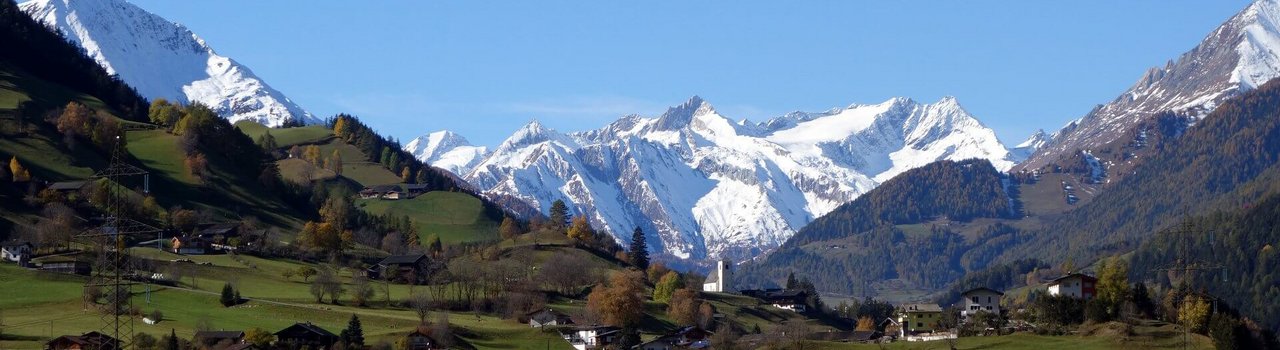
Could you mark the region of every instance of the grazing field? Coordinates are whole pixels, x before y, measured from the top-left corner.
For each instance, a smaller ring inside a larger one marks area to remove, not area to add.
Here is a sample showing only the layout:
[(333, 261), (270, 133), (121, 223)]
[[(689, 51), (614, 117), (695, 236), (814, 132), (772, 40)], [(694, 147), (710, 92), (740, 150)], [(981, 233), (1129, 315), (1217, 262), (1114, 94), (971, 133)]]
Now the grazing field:
[(463, 193), (440, 191), (433, 191), (411, 199), (397, 200), (363, 199), (357, 201), (356, 205), (373, 214), (407, 215), (415, 224), (424, 242), (432, 236), (438, 236), (443, 243), (469, 242), (493, 240), (497, 238), (497, 229), (498, 223), (484, 216), (481, 202), (476, 198)]
[(235, 126), (248, 136), (255, 141), (269, 130), (272, 135), (275, 139), (278, 146), (284, 148), (299, 144), (319, 142), (333, 136), (332, 130), (322, 125), (314, 125), (302, 127), (284, 128), (269, 129), (261, 124), (251, 121), (242, 121), (235, 123)]

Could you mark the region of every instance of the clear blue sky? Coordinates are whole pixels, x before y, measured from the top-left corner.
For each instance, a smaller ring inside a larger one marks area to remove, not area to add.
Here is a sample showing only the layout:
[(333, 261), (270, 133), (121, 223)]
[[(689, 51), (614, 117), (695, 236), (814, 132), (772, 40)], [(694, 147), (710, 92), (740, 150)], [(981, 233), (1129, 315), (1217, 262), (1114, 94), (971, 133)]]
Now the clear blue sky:
[(207, 1), (131, 0), (150, 11), (188, 26), (219, 52), (249, 66), (256, 74), (319, 117), (346, 112), (403, 141), (430, 131), (450, 128), (477, 144), (495, 145), (517, 128), (533, 118), (562, 131), (594, 129), (624, 114), (656, 115), (696, 94), (704, 97), (730, 118), (760, 121), (793, 110), (820, 111), (853, 103), (875, 103), (899, 95), (930, 103), (949, 94), (1012, 145), (1040, 127), (1050, 131), (1112, 99), (1136, 81), (1148, 67), (1160, 65), (1195, 46), (1211, 30), (1248, 4), (1243, 0), (1187, 1), (1159, 0), (1091, 1), (837, 1), (826, 2), (688, 1), (477, 2), (473, 1)]

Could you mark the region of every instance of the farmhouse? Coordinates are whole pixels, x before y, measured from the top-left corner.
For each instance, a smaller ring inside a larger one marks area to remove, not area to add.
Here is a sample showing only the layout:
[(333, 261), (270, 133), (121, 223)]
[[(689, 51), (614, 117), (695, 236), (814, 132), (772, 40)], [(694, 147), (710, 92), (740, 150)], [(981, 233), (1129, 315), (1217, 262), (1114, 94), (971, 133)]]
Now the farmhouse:
[(938, 330), (938, 323), (941, 319), (942, 308), (936, 304), (905, 304), (900, 308), (897, 322), (901, 325), (901, 337), (910, 339), (909, 337), (917, 334), (926, 333), (932, 333)]
[(616, 341), (620, 335), (621, 328), (612, 326), (591, 325), (589, 326), (578, 327), (566, 333), (562, 333), (562, 337), (572, 345), (577, 350), (599, 349)]
[(705, 348), (709, 346), (708, 338), (711, 333), (696, 326), (688, 326), (667, 334), (645, 343), (640, 344), (636, 349), (647, 350), (697, 349)]
[(49, 185), (47, 189), (63, 193), (77, 192), (83, 188), (87, 183), (87, 181), (66, 181), (64, 182), (55, 182)]
[(527, 315), (530, 327), (539, 328), (547, 326), (552, 326), (574, 324), (570, 316), (560, 312), (550, 309), (546, 309), (533, 312)]
[(19, 243), (11, 244), (0, 247), (0, 257), (4, 260), (21, 264), (29, 260), (34, 250), (34, 246), (28, 242), (23, 242)]
[(1048, 291), (1050, 295), (1057, 296), (1061, 295), (1079, 299), (1090, 300), (1096, 295), (1095, 287), (1097, 280), (1095, 277), (1078, 273), (1072, 273), (1057, 278), (1049, 282), (1048, 287)]
[(193, 337), (196, 341), (205, 346), (211, 348), (244, 343), (245, 332), (241, 331), (197, 331)]
[(378, 185), (366, 187), (359, 192), (359, 196), (364, 199), (373, 199), (378, 198), (383, 199), (396, 200), (400, 198), (400, 186), (392, 184), (390, 185)]
[(802, 313), (807, 311), (806, 302), (808, 298), (808, 294), (803, 290), (787, 289), (770, 289), (766, 290), (744, 290), (742, 294), (748, 296), (754, 297), (768, 304), (778, 308), (789, 310), (795, 312)]
[(174, 253), (186, 255), (203, 255), (208, 251), (210, 243), (207, 239), (196, 236), (179, 236), (171, 239), (171, 248)]
[(883, 336), (882, 332), (874, 330), (856, 330), (851, 332), (848, 340), (852, 342), (867, 343), (872, 343), (878, 340)]
[(424, 282), (428, 275), (426, 272), (429, 260), (425, 254), (410, 254), (408, 255), (396, 255), (385, 258), (367, 271), (370, 278), (384, 278), (388, 280), (400, 281), (406, 283), (419, 283)]
[(980, 287), (962, 293), (961, 316), (966, 319), (975, 315), (981, 312), (987, 312), (996, 314), (1000, 314), (1000, 303), (1003, 293), (990, 288)]
[(91, 271), (91, 267), (89, 262), (79, 261), (69, 257), (53, 257), (41, 262), (39, 269), (45, 271), (70, 274), (85, 275), (89, 275)]
[(429, 334), (420, 329), (416, 329), (405, 336), (405, 349), (410, 350), (425, 350), (446, 349)]
[(300, 322), (288, 327), (275, 333), (277, 340), (277, 345), (286, 348), (327, 348), (336, 342), (339, 337), (332, 333), (309, 322)]
[(78, 336), (68, 335), (64, 335), (53, 339), (46, 343), (45, 350), (114, 350), (119, 349), (119, 341), (111, 337), (96, 331), (92, 331)]
[(425, 184), (404, 184), (403, 189), (402, 196), (405, 196), (407, 198), (413, 198), (418, 196), (424, 194), (429, 191), (429, 186)]

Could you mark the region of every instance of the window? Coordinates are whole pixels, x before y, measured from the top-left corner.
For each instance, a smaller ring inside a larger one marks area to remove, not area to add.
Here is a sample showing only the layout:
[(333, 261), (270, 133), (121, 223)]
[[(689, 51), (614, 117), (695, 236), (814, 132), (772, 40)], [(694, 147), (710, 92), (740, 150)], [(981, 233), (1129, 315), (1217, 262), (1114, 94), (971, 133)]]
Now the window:
[(987, 302), (990, 303), (992, 302), (992, 297), (990, 296), (987, 297)]
[(922, 328), (923, 327), (923, 323), (921, 322), (917, 322), (917, 326), (918, 328)]
[(979, 297), (975, 296), (973, 297), (971, 297), (972, 302), (977, 303), (981, 302), (980, 301)]
[(987, 305), (986, 310), (990, 311), (993, 310), (992, 306), (988, 306)]

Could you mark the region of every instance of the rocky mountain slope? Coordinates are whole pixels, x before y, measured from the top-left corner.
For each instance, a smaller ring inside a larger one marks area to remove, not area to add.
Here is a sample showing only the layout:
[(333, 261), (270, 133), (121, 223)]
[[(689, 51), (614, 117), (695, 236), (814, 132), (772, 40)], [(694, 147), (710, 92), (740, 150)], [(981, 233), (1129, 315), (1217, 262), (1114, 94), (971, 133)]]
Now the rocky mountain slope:
[(1202, 117), (1226, 99), (1257, 87), (1280, 74), (1280, 0), (1258, 0), (1207, 35), (1199, 45), (1163, 66), (1151, 68), (1127, 91), (1109, 103), (1099, 106), (1085, 116), (1070, 123), (1055, 133), (1054, 137), (1017, 168), (1030, 170), (1039, 168), (1084, 151), (1096, 150), (1125, 136), (1137, 125), (1163, 112), (1173, 112), (1198, 118)]
[[(1015, 161), (991, 131), (966, 112), (953, 97), (929, 105), (901, 97), (870, 105), (855, 105), (819, 113), (795, 112), (760, 123), (735, 122), (717, 112), (710, 103), (695, 97), (657, 117), (626, 116), (600, 129), (568, 134), (552, 130), (535, 121), (517, 131), (461, 177), (488, 195), (520, 199), (546, 211), (554, 200), (565, 200), (578, 215), (585, 215), (596, 225), (616, 235), (628, 234), (637, 225), (650, 234), (657, 251), (679, 259), (731, 258), (746, 259), (778, 246), (803, 225), (866, 192), (898, 173), (942, 159), (987, 158), (999, 169), (1009, 169)], [(436, 157), (442, 166), (463, 170), (439, 155), (461, 152), (472, 156), (475, 149), (431, 147), (432, 134), (414, 141), (408, 149), (422, 158)]]
[(249, 119), (269, 126), (279, 126), (291, 120), (307, 123), (319, 123), (318, 119), (268, 85), (242, 64), (216, 53), (205, 41), (184, 26), (167, 20), (123, 0), (33, 0), (20, 4), (21, 9), (35, 19), (56, 30), (81, 47), (107, 71), (118, 76), (148, 99), (162, 98), (185, 103), (199, 102), (207, 105), (232, 122)]

